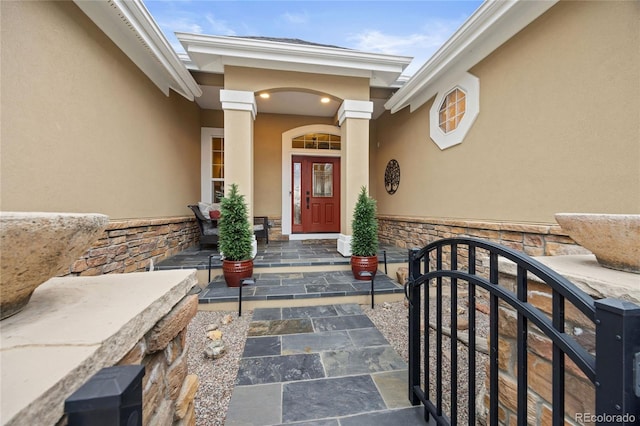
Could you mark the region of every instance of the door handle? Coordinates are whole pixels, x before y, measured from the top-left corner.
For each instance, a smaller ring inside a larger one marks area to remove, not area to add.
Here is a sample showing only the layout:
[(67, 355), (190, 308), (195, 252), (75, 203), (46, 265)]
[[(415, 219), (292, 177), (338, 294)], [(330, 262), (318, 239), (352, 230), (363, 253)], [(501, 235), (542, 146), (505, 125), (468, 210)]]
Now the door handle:
[(306, 198), (306, 208), (309, 209), (310, 199), (310, 198), (308, 195)]

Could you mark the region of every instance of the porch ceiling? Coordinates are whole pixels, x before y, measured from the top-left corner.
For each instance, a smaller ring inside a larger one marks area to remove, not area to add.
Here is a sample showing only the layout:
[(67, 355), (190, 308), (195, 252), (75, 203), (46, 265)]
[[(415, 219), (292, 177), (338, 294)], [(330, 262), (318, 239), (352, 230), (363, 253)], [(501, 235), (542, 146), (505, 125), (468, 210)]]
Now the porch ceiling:
[[(280, 91), (270, 93), (270, 99), (263, 99), (256, 95), (256, 100), (258, 113), (264, 113), (298, 115), (322, 117), (335, 117), (341, 104), (341, 100), (331, 99), (327, 104), (321, 102), (322, 95), (305, 92), (297, 91)], [(200, 85), (203, 95), (195, 99), (197, 103), (202, 109), (222, 110), (220, 99), (220, 91), (224, 87), (218, 86)], [(375, 91), (370, 100), (374, 103), (373, 119), (378, 118), (384, 111), (384, 104), (389, 99), (391, 92)]]

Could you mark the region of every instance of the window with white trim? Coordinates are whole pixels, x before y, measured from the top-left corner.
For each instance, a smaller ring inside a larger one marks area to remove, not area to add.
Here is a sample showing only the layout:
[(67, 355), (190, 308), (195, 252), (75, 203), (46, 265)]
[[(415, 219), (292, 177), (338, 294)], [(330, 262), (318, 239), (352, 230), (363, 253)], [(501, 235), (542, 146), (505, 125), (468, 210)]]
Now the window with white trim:
[(201, 127), (201, 134), (200, 169), (201, 184), (200, 182), (201, 189), (200, 193), (201, 201), (206, 203), (219, 202), (220, 198), (224, 191), (224, 128), (217, 128)]
[(307, 134), (301, 135), (292, 139), (292, 148), (310, 149), (331, 150), (341, 150), (341, 137), (337, 135), (322, 133), (309, 133)]
[(224, 193), (224, 137), (211, 137), (211, 184), (212, 196), (211, 198), (214, 203), (219, 203)]
[(447, 133), (456, 129), (463, 117), (466, 109), (466, 93), (458, 87), (448, 93), (445, 97), (439, 109), (439, 126), (441, 130)]
[(465, 73), (457, 79), (448, 80), (449, 84), (444, 84), (441, 91), (437, 94), (430, 111), (430, 135), (432, 140), (442, 150), (461, 143), (471, 128), (479, 113), (479, 79), (469, 73)]

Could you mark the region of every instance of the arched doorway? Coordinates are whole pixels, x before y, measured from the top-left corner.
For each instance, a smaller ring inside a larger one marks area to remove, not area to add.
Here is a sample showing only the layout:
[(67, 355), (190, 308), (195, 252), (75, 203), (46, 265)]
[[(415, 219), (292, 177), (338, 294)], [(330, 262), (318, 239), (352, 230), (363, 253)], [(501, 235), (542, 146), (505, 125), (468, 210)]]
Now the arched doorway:
[(291, 210), (292, 209), (291, 226), (292, 234), (328, 233), (335, 233), (340, 232), (340, 157), (331, 157), (293, 155), (292, 160)]
[(292, 239), (337, 238), (340, 231), (340, 163), (342, 155), (342, 140), (341, 129), (336, 126), (319, 124), (294, 128), (282, 134), (282, 233)]

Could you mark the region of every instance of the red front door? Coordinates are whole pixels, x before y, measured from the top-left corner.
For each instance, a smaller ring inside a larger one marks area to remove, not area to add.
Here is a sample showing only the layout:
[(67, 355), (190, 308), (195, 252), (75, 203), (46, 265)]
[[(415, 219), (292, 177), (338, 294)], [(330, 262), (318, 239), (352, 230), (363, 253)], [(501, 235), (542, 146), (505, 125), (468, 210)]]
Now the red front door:
[(340, 232), (340, 159), (333, 157), (319, 157), (293, 156), (292, 161), (292, 233), (311, 233)]

